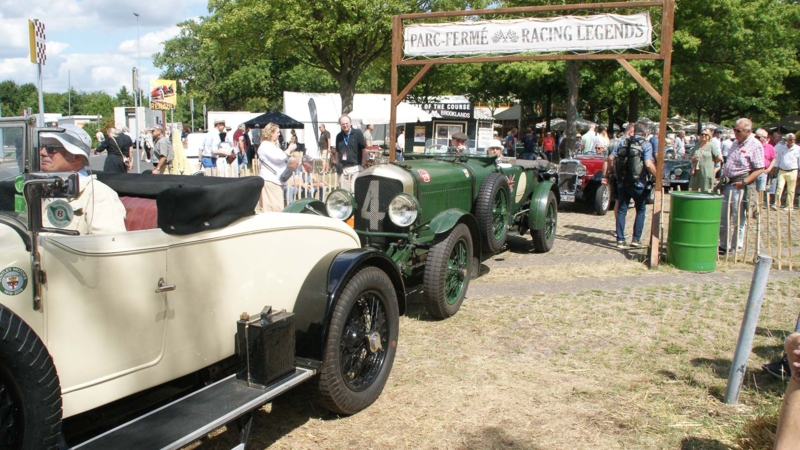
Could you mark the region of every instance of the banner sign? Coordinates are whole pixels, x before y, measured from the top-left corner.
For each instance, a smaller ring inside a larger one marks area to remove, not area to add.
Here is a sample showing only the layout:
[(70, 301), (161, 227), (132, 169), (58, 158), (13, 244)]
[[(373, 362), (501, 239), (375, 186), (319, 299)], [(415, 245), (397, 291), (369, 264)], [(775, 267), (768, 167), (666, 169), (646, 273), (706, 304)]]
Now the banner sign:
[(151, 91), (150, 98), (150, 108), (154, 110), (175, 110), (177, 102), (176, 87), (176, 80), (168, 80), (156, 79), (150, 81), (150, 87)]
[(29, 31), (30, 59), (32, 63), (38, 63), (45, 66), (46, 60), (46, 46), (45, 25), (41, 22), (37, 20), (29, 21)]
[(470, 103), (425, 103), (414, 105), (429, 113), (438, 113), (439, 117), (443, 118), (460, 119), (472, 119), (474, 114), (474, 106)]
[(443, 56), (506, 53), (519, 53), (573, 51), (623, 50), (651, 45), (653, 32), (648, 12), (631, 15), (606, 14), (589, 16), (564, 16), (552, 18), (535, 18), (432, 24), (417, 24), (404, 27), (404, 56)]

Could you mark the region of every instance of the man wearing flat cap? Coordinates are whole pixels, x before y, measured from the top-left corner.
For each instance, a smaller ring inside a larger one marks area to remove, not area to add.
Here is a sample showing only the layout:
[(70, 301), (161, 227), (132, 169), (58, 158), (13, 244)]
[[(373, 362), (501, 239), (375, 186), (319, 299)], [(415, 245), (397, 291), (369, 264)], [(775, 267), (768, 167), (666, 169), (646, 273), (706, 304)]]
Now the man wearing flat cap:
[(174, 156), (174, 150), (172, 145), (168, 138), (164, 134), (163, 127), (160, 125), (155, 125), (151, 130), (154, 142), (153, 155), (153, 159), (155, 167), (152, 171), (153, 174), (164, 174), (170, 169)]
[(79, 196), (68, 201), (61, 199), (47, 199), (42, 202), (42, 222), (44, 227), (74, 230), (83, 235), (105, 233), (118, 233), (126, 231), (125, 222), (126, 210), (115, 191), (96, 179), (96, 175), (89, 175), (87, 169), (89, 165), (89, 153), (91, 149), (91, 138), (82, 128), (69, 124), (61, 126), (64, 132), (48, 132), (39, 134), (41, 146), (39, 150), (40, 169), (45, 172), (74, 172), (79, 174)]
[(466, 148), (466, 141), (468, 140), (468, 136), (461, 132), (457, 132), (452, 135), (451, 140), (451, 145), (448, 149), (448, 153), (461, 154)]

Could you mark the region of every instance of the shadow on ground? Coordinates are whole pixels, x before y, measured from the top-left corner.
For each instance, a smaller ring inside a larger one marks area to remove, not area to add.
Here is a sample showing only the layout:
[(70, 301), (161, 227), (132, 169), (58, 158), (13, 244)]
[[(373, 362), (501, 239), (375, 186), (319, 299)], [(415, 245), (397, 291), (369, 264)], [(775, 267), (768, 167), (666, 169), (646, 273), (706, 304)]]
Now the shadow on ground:
[(732, 448), (716, 440), (712, 439), (696, 437), (687, 437), (681, 440), (681, 450), (729, 450)]
[(542, 448), (529, 441), (520, 441), (509, 436), (503, 429), (496, 427), (483, 427), (478, 430), (464, 436), (464, 443), (456, 448), (465, 450), (470, 449), (517, 449), (536, 450)]

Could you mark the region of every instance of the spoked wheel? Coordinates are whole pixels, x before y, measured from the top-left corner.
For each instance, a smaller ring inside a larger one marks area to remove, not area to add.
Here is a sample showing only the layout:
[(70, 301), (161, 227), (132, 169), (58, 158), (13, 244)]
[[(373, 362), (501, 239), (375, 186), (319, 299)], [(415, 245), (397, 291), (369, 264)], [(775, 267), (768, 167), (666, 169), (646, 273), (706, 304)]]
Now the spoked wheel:
[(609, 190), (607, 185), (600, 185), (597, 189), (595, 196), (594, 208), (596, 215), (605, 215), (608, 210), (610, 202), (610, 197)]
[(61, 427), (62, 412), (59, 379), (52, 358), (43, 343), (32, 329), (14, 313), (0, 305), (0, 386), (0, 449), (52, 449), (57, 448)]
[(425, 292), (425, 303), (428, 313), (438, 319), (444, 319), (455, 315), (460, 308), (469, 285), (472, 260), (472, 238), (468, 228), (465, 224), (458, 224), (448, 236), (434, 245), (429, 252), (423, 280), (423, 288)]
[(395, 356), (399, 323), (399, 317), (396, 293), (388, 275), (378, 268), (369, 267), (359, 270), (350, 280), (340, 296), (333, 313), (318, 382), (319, 399), (323, 406), (333, 412), (348, 415), (357, 413), (372, 404), (379, 396), (388, 378)]
[(544, 227), (540, 230), (532, 230), (533, 245), (536, 252), (542, 253), (549, 252), (552, 248), (555, 238), (557, 223), (557, 208), (555, 196), (551, 190), (548, 195), (548, 199), (545, 212), (545, 222)]
[(509, 214), (509, 192), (508, 180), (504, 175), (497, 173), (490, 173), (482, 184), (476, 202), (476, 217), (478, 221), (482, 238), (482, 246), (484, 251), (495, 254), (501, 250), (507, 239)]

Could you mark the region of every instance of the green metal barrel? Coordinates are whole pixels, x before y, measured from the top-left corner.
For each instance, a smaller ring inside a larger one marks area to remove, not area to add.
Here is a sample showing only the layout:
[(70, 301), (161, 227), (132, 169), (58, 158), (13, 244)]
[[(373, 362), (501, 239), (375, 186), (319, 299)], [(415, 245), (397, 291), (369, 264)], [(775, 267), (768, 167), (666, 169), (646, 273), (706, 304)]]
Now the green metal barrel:
[(722, 200), (722, 196), (712, 194), (696, 192), (672, 192), (669, 225), (669, 232), (667, 250), (667, 262), (679, 269), (694, 272), (710, 272), (716, 269)]

